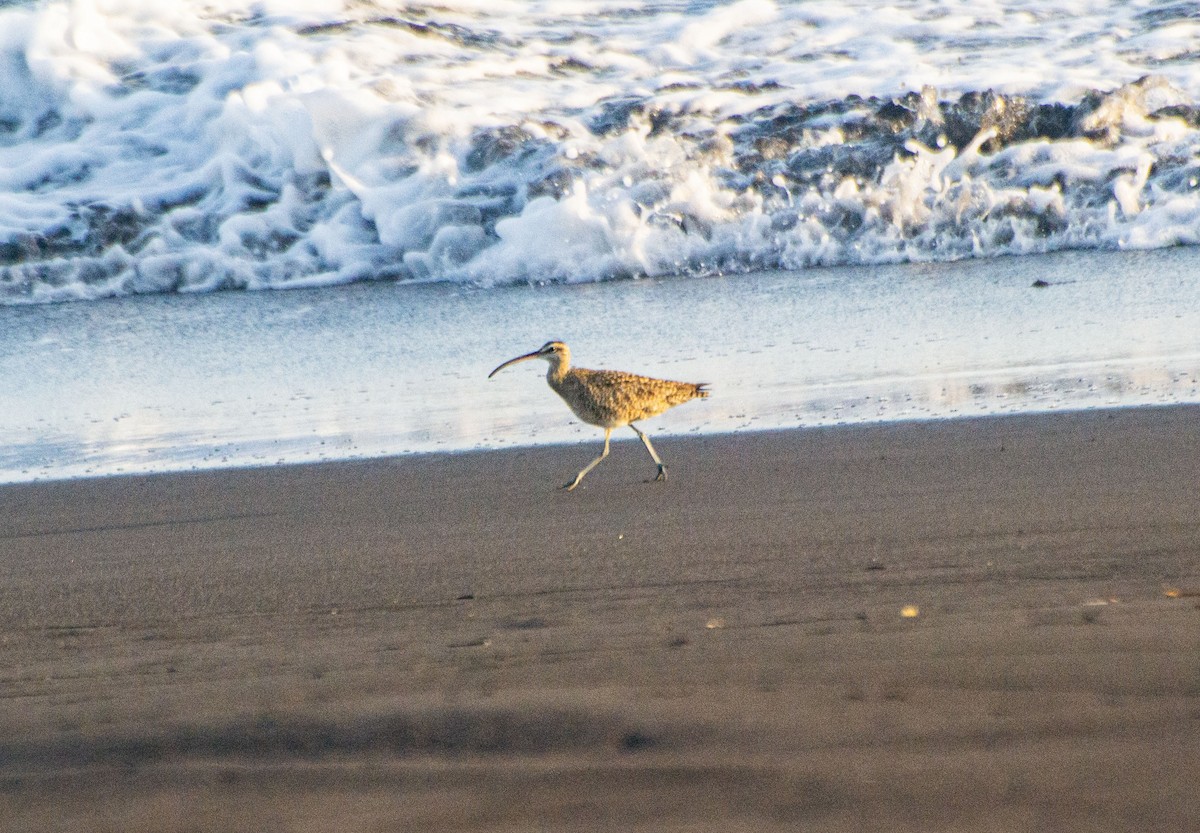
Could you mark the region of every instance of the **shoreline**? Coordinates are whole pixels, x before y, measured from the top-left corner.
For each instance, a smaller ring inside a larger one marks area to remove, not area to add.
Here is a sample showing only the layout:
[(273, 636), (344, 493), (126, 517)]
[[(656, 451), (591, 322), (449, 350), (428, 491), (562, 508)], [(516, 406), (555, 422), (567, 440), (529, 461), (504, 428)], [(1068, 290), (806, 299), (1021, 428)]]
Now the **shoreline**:
[[(645, 427), (687, 435), (924, 418), (1200, 402), (1200, 287), (1187, 278), (1200, 267), (1199, 247), (1132, 254), (1085, 253), (923, 266), (772, 271), (726, 278), (649, 279), (633, 282), (470, 291), (455, 286), (370, 284), (331, 290), (192, 296), (145, 296), (108, 304), (0, 310), (11, 350), (0, 355), (12, 405), (1, 418), (0, 480), (30, 483), (39, 477), (307, 462), (591, 439), (596, 433), (579, 425), (532, 367), (486, 378), (498, 363), (556, 337), (569, 343), (579, 365), (712, 384), (713, 397), (663, 415)], [(1035, 276), (1052, 284), (1043, 290), (1030, 287)]]
[[(564, 421), (576, 425), (578, 439), (521, 444), (518, 440), (502, 446), (434, 450), (426, 449), (369, 455), (237, 464), (216, 464), (196, 467), (80, 474), (22, 480), (0, 481), (0, 490), (58, 484), (146, 478), (166, 478), (296, 469), (318, 469), (322, 467), (388, 465), (410, 460), (466, 457), (539, 451), (552, 452), (579, 448), (602, 447), (603, 432), (568, 416)], [(886, 430), (889, 426), (901, 429), (949, 424), (1066, 417), (1128, 412), (1185, 409), (1200, 409), (1200, 403), (1184, 401), (1109, 405), (1085, 405), (1026, 411), (954, 414), (870, 419), (852, 422), (818, 423), (789, 426), (735, 428), (708, 432), (697, 429), (658, 433), (652, 423), (646, 432), (654, 442), (688, 442), (702, 438), (720, 443), (724, 439), (748, 439), (770, 435), (795, 433)], [(613, 448), (637, 441), (633, 438), (622, 436), (623, 429), (615, 429), (612, 440)]]
[(590, 444), (0, 486), (0, 686), (7, 701), (0, 730), (0, 815), (22, 830), (89, 822), (95, 830), (306, 829), (603, 830), (850, 830), (1173, 829), (1200, 809), (1200, 495), (1195, 491), (1199, 406), (1168, 406), (654, 439), (671, 479), (646, 485), (654, 466), (632, 434), (571, 494), (557, 488), (592, 456)]

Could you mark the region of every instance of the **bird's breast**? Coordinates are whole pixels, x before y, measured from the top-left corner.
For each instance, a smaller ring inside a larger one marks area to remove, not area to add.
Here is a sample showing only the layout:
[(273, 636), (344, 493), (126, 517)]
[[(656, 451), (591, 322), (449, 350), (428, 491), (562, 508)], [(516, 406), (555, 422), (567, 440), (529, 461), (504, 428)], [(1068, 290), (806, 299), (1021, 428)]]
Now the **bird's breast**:
[(611, 386), (606, 386), (601, 379), (592, 374), (573, 373), (566, 374), (562, 379), (549, 378), (550, 385), (581, 421), (601, 427), (618, 427), (626, 423), (621, 418)]

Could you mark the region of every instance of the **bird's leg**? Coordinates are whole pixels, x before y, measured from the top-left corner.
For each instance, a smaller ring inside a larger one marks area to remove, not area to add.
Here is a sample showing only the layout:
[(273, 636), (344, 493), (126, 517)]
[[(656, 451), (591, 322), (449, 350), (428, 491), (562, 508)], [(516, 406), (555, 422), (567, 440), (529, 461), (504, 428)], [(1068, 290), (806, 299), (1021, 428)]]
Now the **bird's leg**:
[(605, 428), (604, 447), (602, 453), (579, 472), (572, 482), (564, 484), (564, 488), (569, 491), (574, 489), (582, 480), (586, 474), (590, 471), (609, 454), (609, 445), (612, 428)]
[(656, 481), (665, 481), (667, 477), (666, 467), (655, 451), (648, 436), (631, 423), (630, 426), (643, 442), (657, 466), (657, 472)]

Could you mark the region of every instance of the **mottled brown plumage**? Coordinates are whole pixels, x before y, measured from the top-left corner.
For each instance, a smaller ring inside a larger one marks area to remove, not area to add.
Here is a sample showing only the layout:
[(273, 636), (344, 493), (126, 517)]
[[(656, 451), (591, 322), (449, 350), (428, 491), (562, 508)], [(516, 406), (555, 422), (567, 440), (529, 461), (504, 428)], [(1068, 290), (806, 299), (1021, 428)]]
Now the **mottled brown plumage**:
[(643, 442), (658, 467), (657, 480), (666, 480), (666, 467), (655, 451), (648, 437), (633, 423), (659, 414), (674, 406), (695, 398), (706, 398), (709, 394), (705, 384), (687, 383), (659, 379), (618, 371), (571, 368), (569, 347), (562, 342), (550, 341), (538, 350), (504, 362), (489, 374), (489, 378), (509, 365), (532, 359), (543, 359), (549, 362), (547, 380), (552, 389), (564, 400), (579, 419), (605, 429), (604, 451), (564, 487), (572, 491), (586, 474), (608, 455), (612, 429), (627, 425), (632, 428)]

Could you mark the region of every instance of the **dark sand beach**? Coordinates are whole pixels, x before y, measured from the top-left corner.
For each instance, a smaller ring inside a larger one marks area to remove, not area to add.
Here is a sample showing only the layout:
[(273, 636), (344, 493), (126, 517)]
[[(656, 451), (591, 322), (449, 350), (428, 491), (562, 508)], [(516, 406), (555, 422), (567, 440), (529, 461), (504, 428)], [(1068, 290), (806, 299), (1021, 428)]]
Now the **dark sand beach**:
[(654, 469), (632, 432), (573, 494), (558, 489), (600, 446), (557, 447), (334, 464), (11, 485), (0, 489), (0, 827), (7, 831), (631, 831), (1187, 831), (1200, 820), (1200, 407), (1137, 409), (655, 440), (672, 473), (667, 484), (642, 482)]

